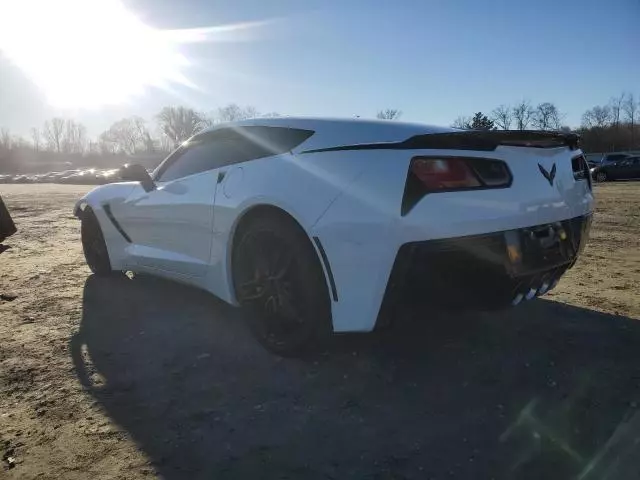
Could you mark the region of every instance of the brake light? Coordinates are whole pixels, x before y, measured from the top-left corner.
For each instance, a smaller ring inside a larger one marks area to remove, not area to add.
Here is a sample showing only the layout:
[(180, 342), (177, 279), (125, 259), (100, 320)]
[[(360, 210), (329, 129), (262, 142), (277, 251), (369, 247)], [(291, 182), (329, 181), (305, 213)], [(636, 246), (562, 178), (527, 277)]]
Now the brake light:
[(485, 188), (497, 188), (509, 186), (511, 182), (511, 175), (505, 163), (498, 160), (479, 158), (471, 158), (449, 157), (442, 158), (416, 157), (411, 162), (410, 170), (424, 185), (428, 191), (440, 191), (462, 189)]
[(425, 194), (461, 190), (504, 188), (511, 186), (512, 177), (506, 163), (500, 160), (474, 157), (415, 157), (411, 160), (400, 213), (404, 216)]
[(412, 161), (411, 168), (412, 172), (420, 179), (429, 190), (444, 190), (462, 188), (473, 188), (481, 185), (471, 169), (463, 160), (455, 158), (444, 159), (430, 158), (417, 158)]

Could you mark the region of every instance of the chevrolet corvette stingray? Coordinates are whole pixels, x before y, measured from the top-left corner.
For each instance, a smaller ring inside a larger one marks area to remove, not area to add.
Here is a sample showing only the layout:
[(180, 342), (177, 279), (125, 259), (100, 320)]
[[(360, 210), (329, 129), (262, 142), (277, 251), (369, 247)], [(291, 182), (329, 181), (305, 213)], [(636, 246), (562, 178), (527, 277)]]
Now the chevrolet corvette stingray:
[[(82, 244), (88, 265), (97, 276), (126, 271), (154, 274), (202, 288), (229, 303), (246, 309), (248, 322), (256, 338), (271, 351), (284, 355), (301, 354), (329, 332), (363, 332), (388, 323), (404, 293), (410, 290), (434, 307), (492, 308), (517, 304), (548, 292), (575, 261), (587, 241), (593, 206), (591, 176), (576, 134), (555, 132), (458, 130), (402, 122), (279, 117), (218, 125), (189, 139), (166, 158), (151, 174), (139, 165), (126, 165), (120, 172), (123, 181), (98, 187), (77, 202), (74, 213), (81, 219)], [(424, 321), (429, 321), (429, 308), (425, 310)]]

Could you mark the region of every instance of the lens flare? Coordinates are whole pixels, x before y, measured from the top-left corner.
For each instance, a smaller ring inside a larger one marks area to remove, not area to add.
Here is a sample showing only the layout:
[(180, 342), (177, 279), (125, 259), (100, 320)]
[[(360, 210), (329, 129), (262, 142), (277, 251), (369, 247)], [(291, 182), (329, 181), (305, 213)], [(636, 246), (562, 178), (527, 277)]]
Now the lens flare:
[(170, 90), (173, 85), (181, 85), (196, 89), (195, 85), (184, 73), (191, 64), (180, 48), (183, 44), (199, 42), (244, 40), (246, 31), (267, 22), (258, 22), (180, 30), (163, 30), (150, 27), (141, 21), (118, 0), (0, 0), (0, 51), (26, 74), (44, 93), (51, 104), (58, 107), (82, 108), (121, 103), (141, 94), (150, 86)]

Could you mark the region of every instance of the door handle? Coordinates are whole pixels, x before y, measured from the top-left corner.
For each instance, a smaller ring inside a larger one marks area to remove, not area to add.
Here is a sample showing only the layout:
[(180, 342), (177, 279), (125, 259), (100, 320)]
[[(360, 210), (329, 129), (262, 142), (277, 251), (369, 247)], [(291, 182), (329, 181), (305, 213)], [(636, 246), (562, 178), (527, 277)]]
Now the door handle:
[(226, 171), (221, 171), (218, 173), (217, 182), (219, 184), (224, 180), (226, 173)]

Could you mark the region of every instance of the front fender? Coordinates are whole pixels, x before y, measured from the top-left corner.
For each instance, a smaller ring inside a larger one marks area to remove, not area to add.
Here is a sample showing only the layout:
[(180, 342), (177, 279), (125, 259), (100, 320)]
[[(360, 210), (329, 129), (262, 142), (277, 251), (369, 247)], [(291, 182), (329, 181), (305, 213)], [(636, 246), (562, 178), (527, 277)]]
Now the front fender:
[(119, 204), (123, 204), (136, 188), (142, 188), (138, 182), (123, 182), (100, 186), (92, 190), (77, 201), (74, 207), (74, 215), (81, 220), (87, 207), (91, 207), (101, 228), (105, 241), (112, 269), (117, 270), (133, 269), (135, 266), (129, 251), (131, 245), (114, 224), (103, 207), (107, 204), (112, 207)]
[(72, 214), (80, 219), (85, 208), (89, 205), (95, 211), (102, 210), (102, 206), (106, 203), (119, 202), (124, 202), (136, 187), (140, 187), (139, 182), (119, 182), (98, 186), (76, 201)]

